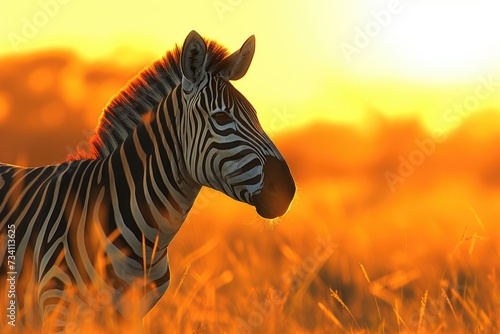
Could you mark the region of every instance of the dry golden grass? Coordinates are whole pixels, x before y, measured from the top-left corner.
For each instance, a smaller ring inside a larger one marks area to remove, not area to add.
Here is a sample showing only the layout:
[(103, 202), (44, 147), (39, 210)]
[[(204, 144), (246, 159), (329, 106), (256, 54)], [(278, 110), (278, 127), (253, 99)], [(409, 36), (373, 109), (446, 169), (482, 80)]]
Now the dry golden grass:
[[(270, 231), (262, 230), (258, 224), (241, 224), (254, 218), (252, 210), (218, 195), (212, 199), (213, 204), (187, 222), (171, 247), (172, 282), (167, 293), (142, 324), (144, 333), (412, 333), (496, 333), (500, 328), (500, 295), (496, 276), (500, 261), (497, 253), (498, 229), (484, 218), (481, 227), (473, 213), (463, 217), (463, 224), (469, 224), (465, 234), (463, 225), (441, 222), (442, 226), (411, 220), (403, 227), (374, 211), (368, 219), (340, 217), (329, 199), (309, 191), (309, 186), (303, 185), (301, 199), (279, 226)], [(81, 324), (72, 324), (73, 332), (85, 333), (134, 332), (130, 324), (123, 326), (112, 318), (112, 305), (103, 302), (97, 311), (108, 319), (106, 328), (97, 328), (88, 318)], [(220, 221), (214, 219), (217, 208), (235, 206), (234, 213)], [(313, 210), (330, 202), (330, 210)], [(331, 221), (320, 219), (331, 216)], [(484, 229), (492, 230), (489, 235)]]
[[(170, 247), (169, 255), (172, 269), (171, 286), (164, 297), (142, 323), (143, 333), (448, 333), (497, 333), (500, 329), (500, 293), (497, 274), (500, 270), (500, 258), (497, 245), (500, 237), (498, 202), (500, 192), (496, 187), (478, 184), (473, 177), (456, 176), (441, 179), (423, 188), (420, 184), (428, 175), (417, 170), (394, 194), (375, 178), (362, 179), (362, 175), (331, 177), (321, 174), (316, 179), (311, 171), (298, 166), (299, 195), (288, 214), (273, 229), (262, 229), (263, 221), (257, 217), (253, 209), (213, 191), (204, 189), (188, 219)], [(103, 300), (94, 314), (72, 324), (73, 333), (134, 333), (133, 324), (121, 324), (112, 317), (112, 304)], [(106, 321), (106, 328), (98, 328), (91, 320), (98, 316)], [(440, 167), (431, 160), (426, 168), (440, 173)], [(76, 319), (82, 319), (82, 314), (76, 314)]]
[[(394, 121), (379, 118), (372, 133), (359, 133), (348, 128), (332, 124), (318, 124), (277, 139), (277, 144), (287, 159), (300, 187), (298, 197), (289, 213), (273, 229), (263, 228), (266, 222), (256, 217), (253, 209), (205, 189), (169, 250), (172, 273), (171, 286), (164, 297), (145, 319), (142, 325), (144, 333), (470, 333), (500, 333), (499, 249), (500, 227), (500, 136), (495, 132), (482, 132), (500, 124), (498, 113), (477, 114), (464, 121), (464, 126), (453, 133), (392, 193), (384, 178), (384, 171), (396, 171), (399, 156), (408, 156), (415, 148), (414, 141), (429, 137), (416, 120)], [(84, 84), (92, 101), (74, 102), (75, 106), (68, 105), (68, 117), (62, 131), (44, 145), (44, 149), (20, 150), (18, 142), (1, 149), (14, 162), (29, 158), (30, 164), (49, 163), (65, 156), (65, 144), (85, 140), (81, 123), (93, 127), (100, 107), (136, 70), (118, 75), (96, 68), (96, 82)], [(75, 333), (130, 333), (139, 322), (123, 325), (112, 318), (113, 307), (104, 296), (92, 314), (74, 314), (76, 320), (70, 329)], [(17, 130), (20, 139), (28, 143), (41, 142), (34, 134), (49, 132), (26, 114), (7, 120), (0, 135), (11, 139)], [(19, 90), (10, 92), (14, 101), (26, 101), (23, 85)], [(104, 318), (107, 328), (98, 328), (91, 319)], [(65, 98), (54, 93), (43, 98), (51, 102)], [(37, 110), (38, 104), (26, 106), (25, 110)], [(5, 298), (0, 298), (0, 309), (5, 310)], [(129, 306), (137, 306), (132, 298)]]

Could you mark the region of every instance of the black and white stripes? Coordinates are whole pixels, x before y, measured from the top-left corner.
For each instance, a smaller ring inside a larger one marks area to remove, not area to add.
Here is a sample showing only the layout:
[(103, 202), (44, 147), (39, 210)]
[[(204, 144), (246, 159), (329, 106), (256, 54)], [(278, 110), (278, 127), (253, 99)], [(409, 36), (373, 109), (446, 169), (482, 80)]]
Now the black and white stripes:
[[(262, 129), (252, 106), (228, 81), (241, 78), (246, 72), (253, 56), (255, 42), (252, 36), (240, 50), (230, 55), (217, 43), (204, 41), (196, 32), (190, 32), (181, 51), (177, 48), (137, 76), (126, 88), (111, 101), (101, 117), (97, 135), (90, 141), (94, 151), (85, 156), (80, 155), (58, 165), (34, 168), (0, 165), (0, 233), (5, 233), (7, 225), (15, 224), (17, 233), (16, 245), (18, 281), (22, 286), (17, 296), (17, 306), (25, 324), (42, 323), (51, 331), (63, 331), (70, 308), (91, 309), (95, 305), (94, 292), (106, 293), (120, 317), (127, 319), (134, 318), (126, 296), (138, 282), (143, 288), (137, 302), (139, 315), (143, 316), (156, 304), (168, 287), (170, 276), (167, 258), (167, 247), (183, 223), (201, 187), (206, 186), (219, 190), (237, 200), (253, 205), (263, 217), (274, 218), (286, 212), (295, 192), (294, 181), (281, 155)], [(5, 255), (0, 272), (2, 278), (7, 272)], [(56, 316), (57, 321), (48, 321)]]

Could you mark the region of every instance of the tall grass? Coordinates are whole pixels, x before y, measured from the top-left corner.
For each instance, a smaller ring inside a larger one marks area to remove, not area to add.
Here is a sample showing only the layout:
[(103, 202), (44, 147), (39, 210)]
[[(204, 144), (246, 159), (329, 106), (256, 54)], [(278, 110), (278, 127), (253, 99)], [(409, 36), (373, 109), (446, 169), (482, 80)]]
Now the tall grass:
[[(422, 223), (417, 212), (408, 212), (406, 216), (390, 219), (389, 207), (374, 208), (370, 214), (345, 214), (311, 183), (302, 187), (301, 199), (274, 230), (262, 230), (259, 223), (245, 224), (256, 220), (253, 210), (221, 196), (214, 197), (212, 203), (188, 221), (170, 247), (172, 273), (171, 286), (159, 303), (142, 322), (138, 319), (124, 325), (114, 318), (112, 303), (101, 302), (91, 316), (76, 312), (72, 313), (70, 333), (130, 333), (141, 327), (144, 333), (444, 333), (497, 333), (500, 329), (500, 294), (497, 276), (500, 266), (497, 248), (499, 229), (491, 219), (497, 213), (485, 211), (485, 215), (468, 207), (459, 211), (469, 213), (456, 220), (457, 212), (444, 212), (437, 203), (428, 207), (428, 223)], [(218, 220), (217, 213), (220, 207), (234, 207)], [(131, 293), (130, 306), (136, 303)], [(97, 327), (97, 319), (105, 324)]]

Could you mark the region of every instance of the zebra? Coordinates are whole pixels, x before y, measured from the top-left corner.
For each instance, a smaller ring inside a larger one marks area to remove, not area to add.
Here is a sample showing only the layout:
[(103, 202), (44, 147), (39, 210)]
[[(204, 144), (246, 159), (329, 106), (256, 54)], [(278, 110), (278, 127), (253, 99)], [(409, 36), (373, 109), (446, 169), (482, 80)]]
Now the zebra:
[[(202, 186), (209, 187), (224, 193), (234, 199), (254, 206), (261, 217), (271, 219), (285, 215), (295, 195), (295, 181), (284, 158), (262, 128), (252, 105), (230, 82), (241, 78), (246, 74), (255, 53), (255, 36), (249, 37), (238, 51), (231, 54), (220, 44), (191, 31), (181, 47), (177, 45), (164, 56), (143, 70), (112, 98), (101, 114), (95, 134), (89, 141), (90, 151), (77, 153), (59, 164), (32, 168), (0, 164), (0, 257), (2, 261), (0, 276), (3, 283), (8, 273), (15, 272), (17, 285), (15, 302), (20, 325), (63, 332), (71, 309), (86, 310), (96, 304), (95, 291), (103, 292), (113, 305), (117, 317), (124, 321), (144, 317), (156, 304), (166, 291), (170, 281), (167, 247), (184, 222)], [(15, 229), (15, 268), (9, 267), (6, 230)], [(136, 299), (138, 307), (132, 307), (128, 298), (138, 282), (143, 282)], [(91, 321), (105, 322), (96, 315)]]

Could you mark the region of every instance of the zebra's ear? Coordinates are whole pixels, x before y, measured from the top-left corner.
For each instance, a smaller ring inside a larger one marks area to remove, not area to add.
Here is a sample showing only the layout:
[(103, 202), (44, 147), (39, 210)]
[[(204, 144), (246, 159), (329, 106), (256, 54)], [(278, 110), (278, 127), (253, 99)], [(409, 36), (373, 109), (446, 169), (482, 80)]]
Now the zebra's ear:
[(183, 75), (187, 80), (193, 84), (196, 84), (203, 76), (205, 69), (205, 64), (207, 49), (206, 45), (203, 39), (197, 32), (193, 30), (189, 34), (186, 39), (183, 45), (181, 56), (181, 68)]
[(230, 80), (237, 80), (243, 77), (246, 73), (250, 65), (254, 55), (255, 49), (255, 36), (251, 35), (245, 42), (240, 49), (229, 56), (224, 60), (224, 64), (222, 72), (223, 76)]

